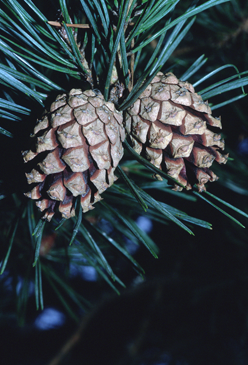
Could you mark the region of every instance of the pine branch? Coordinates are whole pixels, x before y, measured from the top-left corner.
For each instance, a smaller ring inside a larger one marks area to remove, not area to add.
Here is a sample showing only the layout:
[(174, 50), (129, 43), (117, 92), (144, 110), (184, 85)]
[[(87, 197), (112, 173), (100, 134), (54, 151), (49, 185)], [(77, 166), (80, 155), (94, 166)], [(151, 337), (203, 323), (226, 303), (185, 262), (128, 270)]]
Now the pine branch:
[[(182, 41), (195, 25), (196, 16), (208, 9), (227, 2), (227, 0), (209, 0), (198, 6), (193, 6), (180, 13), (180, 0), (138, 1), (115, 1), (116, 8), (112, 8), (112, 3), (104, 0), (81, 0), (73, 8), (67, 0), (60, 0), (61, 21), (57, 22), (47, 18), (31, 0), (25, 0), (25, 6), (16, 0), (5, 0), (0, 11), (1, 34), (0, 39), (0, 82), (2, 86), (0, 101), (0, 117), (4, 120), (22, 123), (23, 129), (28, 129), (26, 120), (39, 103), (43, 108), (52, 92), (68, 92), (72, 85), (80, 85), (85, 88), (100, 89), (96, 94), (104, 90), (104, 97), (107, 102), (113, 90), (120, 88), (117, 98), (118, 109), (125, 112), (134, 104), (151, 83), (160, 70), (164, 69)], [(125, 141), (126, 152), (122, 164), (116, 168), (125, 184), (120, 181), (103, 193), (105, 202), (97, 202), (94, 217), (104, 218), (114, 227), (119, 239), (113, 239), (112, 235), (101, 231), (97, 223), (91, 225), (84, 214), (79, 200), (75, 215), (69, 223), (56, 217), (51, 224), (56, 233), (67, 240), (69, 257), (72, 262), (78, 257), (94, 267), (100, 277), (119, 293), (116, 283), (123, 287), (124, 283), (115, 273), (108, 256), (112, 249), (116, 250), (132, 263), (133, 268), (143, 275), (143, 270), (130, 254), (125, 245), (125, 240), (129, 239), (136, 244), (142, 243), (157, 258), (158, 250), (156, 243), (135, 223), (135, 215), (142, 214), (155, 221), (166, 224), (171, 221), (192, 235), (192, 230), (181, 221), (211, 230), (211, 224), (188, 214), (154, 198), (153, 193), (149, 194), (146, 190), (163, 192), (169, 196), (173, 194), (183, 201), (197, 202), (195, 196), (207, 200), (203, 195), (197, 192), (180, 194), (171, 190), (170, 184), (175, 183), (178, 188), (188, 187), (179, 178), (175, 178), (141, 154), (136, 153), (129, 143)], [(13, 221), (9, 235), (9, 244), (2, 262), (2, 273), (11, 259), (11, 251), (14, 246), (18, 231), (23, 223), (26, 227), (26, 235), (33, 249), (33, 258), (36, 304), (37, 308), (43, 308), (42, 274), (46, 277), (69, 312), (76, 318), (66, 298), (68, 296), (80, 309), (83, 305), (84, 300), (71, 290), (70, 286), (65, 284), (48, 261), (63, 263), (67, 254), (62, 250), (50, 249), (41, 259), (41, 249), (47, 226), (38, 213), (34, 213), (33, 204), (25, 201), (20, 212), (16, 206), (17, 218)], [(212, 110), (244, 97), (248, 82), (247, 71), (239, 72), (238, 68), (230, 62), (203, 75), (193, 86), (197, 86), (206, 81), (212, 83), (197, 93), (205, 100), (238, 89), (238, 94), (213, 106)], [(207, 58), (203, 55), (190, 62), (182, 74), (181, 81), (186, 81), (206, 67)], [(18, 306), (22, 311), (27, 304), (27, 288), (31, 275), (29, 271)], [(247, 214), (240, 209), (216, 197), (211, 192), (207, 195), (247, 218)], [(4, 122), (0, 129), (3, 138), (7, 137), (18, 138), (18, 128), (8, 131)], [(211, 205), (215, 207), (238, 224), (244, 226), (228, 213), (209, 201)], [(220, 72), (235, 70), (235, 75), (225, 74), (222, 80), (216, 80)], [(91, 204), (98, 189), (90, 179), (90, 185), (93, 189)], [(150, 170), (163, 181), (151, 181)], [(151, 41), (157, 45), (150, 55)], [(57, 125), (59, 132), (63, 129), (61, 125)], [(108, 177), (105, 185), (111, 185)], [(86, 20), (86, 24), (81, 23), (82, 19)], [(93, 160), (94, 167), (98, 164)]]

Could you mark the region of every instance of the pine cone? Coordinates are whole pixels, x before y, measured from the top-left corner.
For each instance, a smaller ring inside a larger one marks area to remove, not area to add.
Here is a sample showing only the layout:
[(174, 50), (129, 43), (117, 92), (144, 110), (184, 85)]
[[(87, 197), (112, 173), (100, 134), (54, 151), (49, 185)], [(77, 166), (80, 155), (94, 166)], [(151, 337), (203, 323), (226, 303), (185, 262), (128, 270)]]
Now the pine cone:
[(63, 218), (71, 218), (75, 213), (74, 205), (76, 197), (80, 195), (83, 212), (93, 209), (92, 205), (101, 199), (100, 194), (113, 184), (116, 179), (114, 171), (123, 155), (122, 143), (125, 137), (125, 131), (122, 124), (123, 120), (121, 112), (116, 111), (113, 102), (105, 102), (103, 97), (100, 93), (90, 90), (83, 92), (79, 89), (72, 89), (69, 94), (59, 95), (51, 105), (50, 110), (37, 123), (34, 129), (34, 133), (31, 137), (35, 138), (35, 146), (34, 151), (30, 150), (23, 152), (24, 161), (28, 163), (29, 171), (26, 175), (29, 184), (35, 184), (31, 191), (24, 194), (29, 198), (37, 200), (36, 204), (40, 210), (45, 212), (43, 218), (50, 221), (54, 214), (56, 205)]
[[(130, 137), (132, 146), (137, 153), (142, 155), (148, 159), (154, 165), (165, 172), (176, 180), (187, 189), (191, 189), (193, 184), (197, 184), (199, 192), (205, 190), (205, 184), (209, 181), (214, 181), (218, 179), (216, 175), (209, 169), (215, 159), (219, 163), (226, 163), (229, 155), (223, 155), (218, 151), (224, 149), (224, 142), (221, 138), (221, 135), (214, 132), (207, 128), (207, 126), (213, 127), (222, 128), (220, 118), (214, 118), (211, 114), (212, 112), (207, 102), (203, 101), (200, 95), (195, 92), (193, 86), (187, 82), (183, 82), (179, 80), (171, 73), (164, 74), (159, 72), (133, 105), (127, 111), (127, 115), (125, 123), (126, 132)], [(175, 184), (174, 190), (182, 190), (181, 186)]]

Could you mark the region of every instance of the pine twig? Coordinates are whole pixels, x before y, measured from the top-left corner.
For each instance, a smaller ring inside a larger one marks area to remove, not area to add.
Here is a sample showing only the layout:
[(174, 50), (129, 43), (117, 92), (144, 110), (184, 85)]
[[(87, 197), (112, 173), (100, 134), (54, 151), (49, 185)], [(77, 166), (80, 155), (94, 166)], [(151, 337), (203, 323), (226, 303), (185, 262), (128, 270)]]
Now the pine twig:
[(87, 324), (88, 320), (88, 316), (83, 318), (78, 328), (77, 329), (61, 348), (55, 356), (51, 361), (46, 364), (49, 365), (57, 365), (61, 363), (64, 358), (72, 349), (79, 341), (84, 330)]
[[(91, 27), (87, 24), (64, 24), (68, 27), (79, 28), (88, 29)], [(60, 27), (60, 29), (63, 25), (59, 22), (55, 21), (48, 21), (48, 24), (56, 27)]]
[[(130, 93), (133, 88), (134, 82), (134, 67), (135, 59), (135, 55), (133, 52), (131, 55), (131, 76), (129, 86), (129, 91)], [(131, 49), (135, 48), (134, 47), (134, 38), (131, 43)]]

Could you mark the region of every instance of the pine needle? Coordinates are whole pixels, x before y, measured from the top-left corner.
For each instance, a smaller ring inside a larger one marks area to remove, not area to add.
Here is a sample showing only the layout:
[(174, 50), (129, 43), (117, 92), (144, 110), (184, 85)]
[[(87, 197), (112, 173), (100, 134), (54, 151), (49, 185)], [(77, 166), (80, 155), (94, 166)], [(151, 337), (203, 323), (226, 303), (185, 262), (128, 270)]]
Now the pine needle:
[(216, 209), (229, 218), (237, 224), (243, 228), (245, 228), (245, 226), (240, 222), (232, 216), (226, 212), (222, 209), (217, 206), (201, 195), (200, 193), (193, 191), (193, 194), (197, 195), (199, 197), (203, 200), (205, 201)]

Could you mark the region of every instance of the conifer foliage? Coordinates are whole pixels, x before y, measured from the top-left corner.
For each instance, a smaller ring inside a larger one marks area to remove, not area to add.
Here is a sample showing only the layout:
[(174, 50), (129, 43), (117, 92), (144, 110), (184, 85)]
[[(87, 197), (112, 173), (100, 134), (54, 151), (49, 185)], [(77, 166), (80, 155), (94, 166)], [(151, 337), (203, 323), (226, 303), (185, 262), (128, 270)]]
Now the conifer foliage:
[[(243, 87), (248, 84), (247, 73), (237, 71), (211, 85), (211, 75), (220, 73), (221, 69), (214, 70), (200, 79), (196, 86), (207, 80), (210, 84), (206, 89), (196, 91), (188, 81), (207, 61), (202, 55), (178, 78), (172, 74), (174, 67), (168, 67), (167, 62), (192, 27), (198, 14), (223, 3), (228, 0), (208, 0), (199, 5), (197, 0), (184, 9), (185, 2), (178, 0), (63, 0), (46, 2), (27, 0), (1, 0), (0, 21), (0, 108), (1, 118), (0, 133), (6, 149), (9, 140), (18, 141), (15, 152), (18, 160), (23, 153), (23, 169), (16, 178), (24, 182), (13, 189), (8, 188), (8, 175), (3, 173), (1, 188), (1, 199), (11, 201), (11, 209), (6, 218), (9, 229), (4, 234), (1, 263), (1, 273), (18, 265), (22, 266), (22, 274), (26, 283), (34, 281), (36, 308), (44, 308), (42, 282), (43, 275), (54, 289), (71, 315), (76, 317), (63, 295), (67, 295), (82, 309), (88, 306), (84, 298), (71, 288), (56, 270), (56, 265), (71, 262), (77, 265), (89, 265), (94, 267), (99, 277), (107, 282), (116, 291), (125, 285), (117, 275), (112, 253), (124, 256), (142, 276), (144, 271), (126, 248), (127, 239), (137, 244), (141, 243), (157, 258), (158, 247), (148, 234), (140, 229), (134, 218), (141, 214), (159, 223), (177, 225), (191, 235), (193, 224), (211, 230), (211, 223), (201, 220), (201, 212), (197, 210), (197, 199), (203, 199), (242, 227), (237, 219), (212, 202), (216, 200), (247, 218), (247, 213), (205, 191), (205, 182), (217, 180), (216, 174), (208, 169), (214, 160), (225, 164), (228, 157), (218, 151), (224, 148), (224, 141), (214, 128), (221, 127), (220, 121), (210, 113), (219, 106), (211, 104), (215, 96), (238, 88), (239, 94), (221, 103), (222, 106), (245, 96)], [(187, 211), (187, 201), (194, 201), (196, 218), (166, 203), (166, 196), (175, 197), (181, 201), (183, 209)], [(114, 234), (109, 234), (100, 228), (101, 219), (113, 226)], [(19, 299), (19, 309), (26, 306), (28, 295), (26, 290)], [(49, 245), (44, 244), (47, 234), (57, 238)], [(150, 189), (164, 194), (161, 200), (155, 199)], [(179, 191), (190, 186), (193, 191), (180, 193), (171, 189), (175, 185)], [(26, 259), (31, 265), (25, 269)], [(207, 123), (214, 130), (206, 129)], [(169, 83), (169, 96), (166, 89)]]

